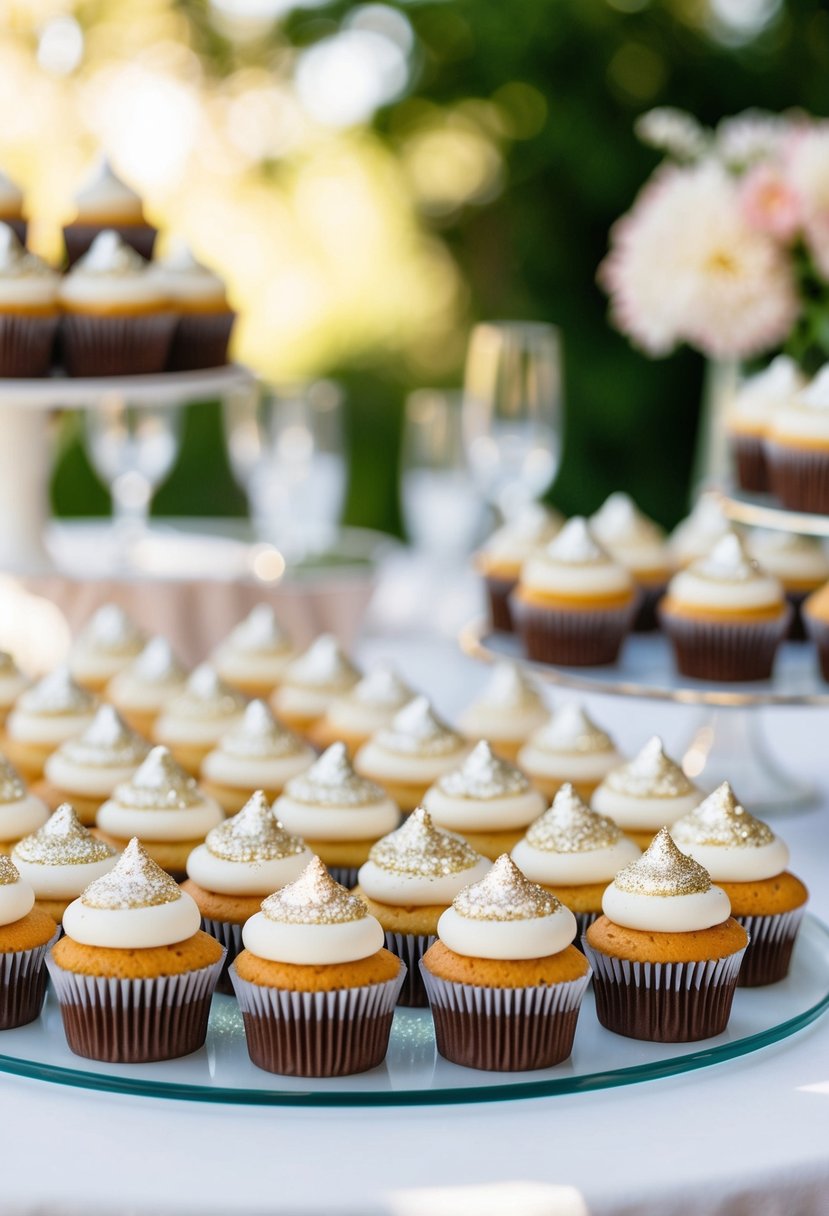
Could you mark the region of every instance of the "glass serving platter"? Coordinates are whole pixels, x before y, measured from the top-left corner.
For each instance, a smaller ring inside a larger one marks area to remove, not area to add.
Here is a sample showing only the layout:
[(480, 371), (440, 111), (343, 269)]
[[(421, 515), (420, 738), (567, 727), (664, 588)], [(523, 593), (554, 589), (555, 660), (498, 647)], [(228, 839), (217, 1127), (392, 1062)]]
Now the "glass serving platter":
[(728, 1031), (710, 1040), (689, 1044), (657, 1044), (618, 1037), (598, 1025), (591, 990), (583, 1000), (572, 1058), (555, 1068), (535, 1072), (495, 1074), (452, 1065), (436, 1054), (429, 1010), (397, 1010), (388, 1054), (384, 1066), (349, 1078), (301, 1079), (277, 1076), (256, 1069), (247, 1056), (241, 1016), (233, 997), (215, 996), (205, 1048), (180, 1060), (142, 1065), (107, 1065), (74, 1056), (66, 1046), (58, 1006), (50, 992), (41, 1018), (32, 1024), (0, 1034), (0, 1070), (45, 1081), (95, 1090), (170, 1099), (253, 1105), (376, 1106), (473, 1103), (572, 1094), (654, 1080), (714, 1065), (761, 1049), (797, 1033), (821, 1015), (829, 1005), (829, 928), (807, 915), (799, 936), (790, 976), (779, 984), (759, 989), (737, 989)]

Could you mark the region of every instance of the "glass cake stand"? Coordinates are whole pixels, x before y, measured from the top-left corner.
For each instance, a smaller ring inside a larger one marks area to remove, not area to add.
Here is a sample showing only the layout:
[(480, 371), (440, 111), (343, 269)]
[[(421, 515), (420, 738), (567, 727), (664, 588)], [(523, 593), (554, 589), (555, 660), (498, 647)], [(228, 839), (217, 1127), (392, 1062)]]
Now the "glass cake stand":
[(751, 527), (757, 527), (829, 539), (829, 516), (792, 510), (782, 507), (771, 494), (754, 494), (731, 488), (720, 493), (720, 504), (725, 515), (735, 523)]
[(737, 990), (727, 1032), (710, 1040), (688, 1044), (658, 1044), (619, 1037), (602, 1028), (596, 1019), (592, 991), (588, 991), (581, 1009), (573, 1054), (567, 1062), (546, 1071), (497, 1074), (454, 1066), (436, 1054), (430, 1011), (398, 1009), (385, 1065), (364, 1074), (334, 1079), (302, 1079), (276, 1076), (257, 1069), (248, 1059), (241, 1016), (234, 997), (214, 996), (206, 1045), (202, 1050), (179, 1060), (142, 1065), (108, 1065), (76, 1057), (66, 1047), (58, 1006), (50, 991), (42, 1016), (33, 1024), (0, 1034), (0, 1071), (70, 1086), (158, 1098), (252, 1105), (345, 1107), (477, 1103), (588, 1092), (673, 1076), (721, 1063), (762, 1049), (799, 1032), (829, 1008), (829, 928), (812, 916), (804, 918), (788, 979), (766, 988)]

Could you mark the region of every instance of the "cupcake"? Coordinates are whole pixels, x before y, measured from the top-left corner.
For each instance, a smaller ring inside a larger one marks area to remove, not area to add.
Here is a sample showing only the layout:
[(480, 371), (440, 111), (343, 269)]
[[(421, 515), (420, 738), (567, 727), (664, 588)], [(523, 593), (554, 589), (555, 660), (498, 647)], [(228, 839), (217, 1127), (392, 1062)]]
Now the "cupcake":
[(585, 519), (574, 516), (545, 548), (523, 564), (519, 584), (509, 599), (514, 622), (528, 657), (535, 661), (573, 666), (594, 666), (614, 663), (637, 612), (639, 598), (633, 578), (623, 566), (613, 560), (593, 535)]
[(70, 267), (88, 251), (96, 238), (103, 230), (111, 229), (117, 232), (121, 240), (147, 260), (151, 258), (157, 230), (146, 222), (140, 197), (115, 174), (107, 161), (103, 158), (89, 174), (74, 197), (75, 218), (62, 229)]
[(115, 676), (106, 687), (106, 696), (127, 723), (140, 734), (150, 738), (158, 716), (170, 701), (184, 691), (187, 673), (175, 655), (168, 641), (159, 635), (149, 640), (135, 659)]
[(52, 353), (59, 322), (58, 297), (60, 278), (42, 259), (24, 249), (11, 227), (0, 222), (0, 378), (23, 378), (44, 376), (49, 372), (52, 361)]
[(405, 961), (408, 973), (399, 998), (400, 1005), (422, 1007), (428, 1003), (419, 967), (420, 959), (436, 939), (439, 918), (463, 888), (483, 878), (490, 868), (490, 863), (456, 835), (437, 829), (425, 808), (417, 808), (402, 826), (380, 840), (372, 847), (367, 862), (360, 868), (356, 890), (385, 931), (386, 947)]
[(143, 259), (112, 230), (106, 230), (96, 237), (91, 246), (65, 277), (60, 287), (59, 299), (62, 312), (61, 337), (63, 361), (69, 375), (94, 377), (157, 373), (164, 369), (177, 319), (158, 279), (151, 273)]
[(224, 682), (210, 664), (202, 664), (190, 674), (183, 691), (167, 702), (154, 725), (153, 734), (155, 741), (169, 747), (177, 761), (196, 777), (206, 756), (230, 730), (241, 724), (246, 699)]
[(554, 538), (562, 528), (564, 521), (559, 513), (536, 502), (529, 505), (514, 518), (494, 532), (476, 555), (474, 565), (484, 580), (488, 601), (491, 627), (497, 631), (512, 632), (514, 627), (509, 597), (517, 585), (523, 563), (533, 554)]
[(725, 422), (725, 429), (734, 464), (737, 484), (742, 490), (750, 492), (768, 492), (769, 478), (765, 449), (766, 438), (771, 420), (776, 410), (787, 405), (805, 387), (806, 381), (793, 359), (781, 354), (760, 372), (747, 378), (736, 393)]
[(271, 605), (260, 602), (212, 653), (211, 663), (222, 679), (248, 696), (264, 698), (270, 695), (279, 684), (286, 668), (296, 653), (290, 638), (280, 626)]
[(20, 694), (6, 721), (4, 750), (12, 762), (29, 781), (38, 780), (42, 775), (46, 759), (63, 742), (82, 733), (91, 725), (97, 708), (97, 700), (93, 695), (76, 684), (66, 666), (60, 666)]
[(533, 734), (518, 753), (517, 762), (520, 768), (547, 799), (552, 799), (562, 784), (570, 782), (582, 798), (588, 801), (597, 786), (611, 770), (622, 762), (623, 758), (609, 735), (595, 724), (580, 705), (567, 702), (552, 713), (545, 724)]
[(38, 1017), (44, 1001), (46, 976), (44, 964), (48, 948), (57, 933), (57, 925), (53, 918), (35, 906), (35, 895), (29, 883), (23, 880), (8, 856), (0, 855), (0, 1030), (10, 1029), (30, 1023)]
[(530, 735), (546, 722), (548, 715), (543, 699), (534, 685), (516, 663), (504, 662), (496, 665), (490, 679), (481, 694), (459, 715), (458, 726), (466, 738), (487, 739), (499, 754), (510, 760), (515, 760), (520, 749)]
[(100, 804), (112, 795), (117, 785), (128, 780), (146, 757), (150, 749), (149, 744), (128, 728), (111, 705), (102, 705), (86, 730), (80, 735), (61, 744), (45, 761), (44, 780), (37, 786), (37, 792), (52, 809), (70, 800), (82, 824), (94, 825)]
[(23, 192), (7, 173), (0, 170), (0, 222), (10, 228), (20, 243), (25, 245), (27, 234), (27, 221), (25, 217), (23, 208), (24, 200)]
[(154, 262), (154, 272), (161, 276), (166, 293), (178, 315), (178, 320), (168, 358), (168, 371), (184, 371), (222, 366), (227, 363), (228, 345), (235, 315), (228, 302), (225, 285), (218, 275), (197, 261), (188, 247), (179, 241), (167, 256)]
[(567, 783), (559, 789), (550, 808), (533, 823), (511, 852), (513, 860), (525, 876), (550, 891), (575, 915), (580, 936), (601, 912), (604, 890), (620, 869), (639, 857), (640, 849), (612, 820), (591, 810), (581, 799), (571, 784)]
[(244, 948), (231, 967), (230, 974), (243, 1015), (248, 1051), (252, 1062), (268, 1072), (305, 1077), (350, 1075), (378, 1067), (386, 1055), (396, 1001), (405, 976), (405, 964), (383, 947), (384, 931), (376, 919), (368, 914), (365, 903), (332, 880), (319, 858), (314, 858), (299, 878), (268, 897), (242, 930)]
[(721, 538), (731, 531), (731, 525), (722, 510), (719, 496), (715, 493), (705, 493), (698, 499), (689, 515), (676, 526), (668, 540), (669, 551), (675, 568), (684, 568), (697, 559), (706, 557)]
[(68, 905), (63, 918), (64, 936), (55, 946), (46, 962), (60, 1007), (68, 1048), (77, 1055), (110, 1063), (139, 1063), (176, 1058), (195, 1052), (204, 1044), (211, 1000), (225, 952), (216, 940), (200, 930), (200, 912), (194, 901), (149, 856), (134, 837), (111, 871), (88, 886), (80, 897)]
[(360, 678), (360, 673), (347, 657), (334, 636), (330, 634), (321, 634), (303, 653), (292, 660), (283, 672), (280, 686), (273, 695), (272, 704), (277, 716), (289, 727), (301, 733), (307, 733), (317, 721), (322, 718), (331, 703), (354, 686)]
[(4, 723), (14, 703), (29, 685), (29, 681), (19, 670), (12, 656), (6, 652), (0, 650), (0, 727)]
[(146, 637), (121, 607), (113, 603), (107, 603), (96, 611), (78, 635), (71, 648), (68, 659), (69, 669), (74, 679), (82, 686), (97, 694), (103, 692), (110, 680), (136, 660), (145, 645)]
[(30, 884), (35, 894), (35, 905), (59, 923), (69, 903), (81, 895), (88, 885), (114, 868), (117, 860), (117, 850), (105, 841), (96, 838), (81, 822), (69, 803), (63, 803), (36, 832), (23, 838), (13, 848), (11, 858), (22, 878)]
[(312, 851), (322, 859), (336, 881), (350, 887), (355, 884), (359, 867), (365, 862), (374, 843), (398, 826), (400, 819), (398, 807), (379, 785), (356, 774), (343, 743), (335, 743), (304, 773), (288, 781), (283, 792), (274, 803), (274, 812), (287, 830), (301, 836)]
[(571, 945), (576, 932), (576, 918), (549, 892), (527, 880), (507, 854), (500, 857), (485, 877), (462, 890), (438, 922), (438, 941), (424, 954), (421, 969), (433, 1017), (438, 1052), (453, 1063), (489, 1071), (519, 1072), (551, 1067), (567, 1059), (571, 1053), (581, 1001), (589, 983), (590, 970), (583, 954)]
[(514, 765), (497, 757), (488, 742), (481, 740), (458, 768), (445, 774), (425, 792), (423, 803), (437, 825), (460, 835), (480, 854), (492, 860), (514, 847), (528, 825), (544, 811), (546, 804), (543, 795), (533, 788), (528, 778)]
[(770, 679), (777, 650), (789, 629), (791, 614), (780, 581), (765, 572), (747, 556), (737, 533), (729, 532), (720, 539), (707, 557), (697, 560), (673, 578), (659, 607), (660, 621), (673, 646), (677, 668), (683, 676), (714, 682), (739, 682)]
[(671, 827), (671, 836), (679, 847), (703, 866), (726, 893), (730, 901), (732, 914), (748, 934), (749, 942), (739, 975), (740, 986), (759, 986), (773, 983), (785, 978), (789, 971), (792, 952), (809, 894), (802, 882), (788, 871), (789, 851), (784, 842), (764, 823), (754, 818), (739, 804), (728, 782), (724, 782), (717, 790)]
[(309, 731), (309, 736), (317, 747), (326, 747), (337, 740), (343, 742), (353, 754), (377, 731), (390, 725), (396, 713), (413, 699), (415, 694), (393, 668), (386, 664), (378, 664), (347, 691), (333, 700), (322, 717)]
[(119, 850), (124, 849), (131, 837), (137, 837), (153, 861), (174, 875), (184, 875), (188, 856), (205, 838), (208, 832), (224, 820), (224, 814), (218, 803), (201, 791), (193, 778), (177, 765), (166, 747), (155, 747), (129, 780), (117, 786), (112, 797), (103, 803), (97, 814), (97, 835)]
[(801, 614), (806, 633), (816, 647), (821, 674), (824, 681), (829, 682), (829, 583), (807, 598), (802, 605)]
[(427, 789), (439, 778), (460, 764), (471, 749), (466, 740), (440, 719), (425, 696), (417, 696), (395, 715), (390, 726), (381, 729), (356, 753), (355, 766), (358, 773), (381, 785), (403, 811), (410, 811), (421, 805)]
[(593, 534), (615, 560), (631, 573), (640, 591), (640, 602), (633, 628), (641, 632), (654, 630), (657, 626), (655, 610), (673, 570), (673, 565), (664, 530), (640, 511), (630, 496), (622, 491), (611, 494), (589, 521)]
[(15, 769), (4, 756), (0, 753), (0, 854), (9, 854), (14, 844), (21, 838), (35, 831), (45, 823), (49, 816), (49, 809), (41, 799), (28, 792), (24, 783)]
[(712, 884), (707, 870), (676, 847), (666, 828), (661, 829), (643, 856), (618, 873), (603, 895), (603, 915), (590, 925), (582, 941), (593, 970), (597, 1017), (603, 1026), (619, 1035), (656, 1042), (687, 1042), (710, 1038), (725, 1031), (748, 937), (744, 928), (731, 917), (729, 899), (724, 890)]
[(186, 860), (187, 878), (182, 887), (195, 901), (201, 913), (203, 929), (217, 939), (227, 950), (218, 990), (233, 994), (227, 970), (242, 947), (242, 927), (249, 918), (258, 912), (262, 899), (300, 876), (313, 856), (303, 841), (285, 830), (274, 813), (264, 792), (258, 789), (237, 814), (211, 830), (202, 844), (197, 846)]
[(765, 451), (771, 489), (783, 506), (791, 510), (822, 514), (829, 513), (829, 365), (825, 365), (810, 383), (786, 405), (774, 411), (769, 425)]
[(279, 724), (264, 701), (254, 700), (248, 704), (240, 722), (220, 739), (218, 746), (207, 753), (201, 768), (202, 786), (229, 813), (238, 812), (255, 790), (263, 790), (271, 801), (279, 795), (287, 781), (309, 768), (316, 758), (316, 753), (299, 737)]
[(671, 825), (703, 801), (704, 794), (685, 774), (680, 766), (666, 755), (660, 738), (654, 735), (633, 759), (613, 768), (597, 787), (592, 798), (592, 809), (611, 818), (642, 849), (646, 849), (661, 826)]
[(803, 641), (807, 639), (801, 613), (801, 607), (805, 599), (829, 580), (829, 559), (820, 542), (815, 538), (771, 530), (752, 530), (748, 536), (746, 546), (748, 554), (768, 573), (780, 581), (793, 613), (788, 640)]

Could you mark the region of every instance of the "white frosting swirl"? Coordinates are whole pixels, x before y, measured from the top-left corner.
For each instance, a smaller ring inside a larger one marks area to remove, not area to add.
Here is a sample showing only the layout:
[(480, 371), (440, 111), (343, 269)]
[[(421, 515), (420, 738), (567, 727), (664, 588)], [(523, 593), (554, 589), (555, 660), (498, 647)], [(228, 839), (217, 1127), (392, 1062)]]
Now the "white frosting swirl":
[(490, 870), (490, 862), (480, 856), (462, 839), (435, 827), (428, 812), (418, 807), (402, 826), (374, 845), (365, 864), (360, 868), (358, 881), (361, 889), (371, 900), (406, 907), (416, 906), (449, 905), (464, 887), (481, 879)]
[(779, 579), (787, 589), (791, 584), (795, 590), (800, 584), (811, 590), (829, 579), (829, 559), (818, 539), (769, 529), (752, 531), (747, 540), (748, 551), (766, 572)]
[(553, 712), (543, 726), (533, 733), (517, 757), (519, 767), (531, 775), (556, 779), (579, 781), (599, 781), (623, 759), (609, 735), (595, 724), (579, 704), (565, 703)]
[(571, 784), (565, 784), (557, 793), (551, 807), (533, 823), (524, 839), (517, 844), (512, 853), (513, 859), (525, 875), (534, 881), (552, 885), (575, 885), (608, 882), (621, 868), (640, 856), (639, 848), (623, 835), (618, 826), (610, 820), (590, 810), (578, 796)]
[(26, 250), (18, 239), (13, 229), (4, 223), (0, 223), (0, 309), (47, 310), (52, 311), (56, 304), (60, 278), (43, 260)]
[(277, 684), (295, 653), (291, 639), (278, 623), (274, 610), (268, 603), (257, 604), (247, 617), (237, 625), (213, 653), (212, 662), (222, 678), (231, 682)]
[(719, 611), (750, 611), (782, 605), (784, 597), (782, 586), (777, 579), (765, 573), (746, 554), (739, 536), (732, 530), (721, 537), (708, 556), (694, 561), (689, 568), (675, 575), (668, 586), (668, 595), (678, 604), (684, 604), (701, 609), (711, 609)]
[(115, 174), (106, 158), (101, 158), (81, 184), (74, 197), (76, 209), (76, 222), (113, 223), (143, 223), (143, 212), (141, 200), (137, 193)]
[(281, 788), (287, 781), (308, 769), (314, 763), (315, 753), (300, 738), (282, 726), (273, 716), (266, 704), (260, 700), (253, 700), (246, 708), (240, 723), (220, 740), (218, 748), (207, 754), (202, 765), (202, 776), (209, 780), (243, 789), (262, 788), (274, 791)]
[(0, 855), (0, 926), (12, 924), (22, 919), (32, 910), (35, 902), (35, 893), (29, 882), (22, 878), (9, 858)]
[(806, 380), (794, 360), (783, 354), (773, 359), (765, 369), (747, 378), (736, 392), (727, 421), (730, 430), (761, 433), (775, 411), (791, 403), (805, 386)]
[(63, 743), (45, 762), (46, 778), (58, 789), (91, 797), (105, 797), (112, 793), (116, 785), (128, 779), (147, 755), (150, 749), (148, 744), (126, 726), (111, 705), (101, 705), (89, 727), (82, 734)]
[(494, 742), (517, 742), (523, 740), (546, 721), (547, 711), (541, 696), (516, 663), (498, 663), (482, 694), (461, 713), (458, 724), (464, 735), (471, 738), (484, 738)]
[(117, 785), (113, 797), (100, 807), (97, 816), (97, 827), (119, 838), (138, 836), (151, 841), (176, 841), (203, 838), (209, 830), (224, 820), (224, 814), (219, 804), (202, 792), (193, 780), (175, 762), (166, 747), (156, 747), (127, 782)]
[(766, 824), (749, 814), (737, 800), (729, 783), (725, 782), (691, 812), (673, 825), (671, 834), (677, 845), (708, 870), (714, 880), (722, 882), (755, 882), (775, 877), (785, 871), (789, 860), (789, 850), (785, 844)]
[(160, 310), (168, 305), (165, 288), (138, 253), (122, 240), (116, 231), (108, 228), (97, 235), (88, 250), (75, 264), (60, 284), (59, 298), (64, 307), (79, 309), (99, 307), (113, 309), (151, 308)]
[(590, 519), (590, 525), (595, 536), (614, 558), (634, 574), (644, 578), (665, 572), (672, 565), (664, 532), (657, 524), (642, 513), (628, 494), (618, 491), (610, 495), (599, 510)]
[(722, 889), (711, 884), (710, 877), (703, 867), (678, 849), (664, 827), (640, 859), (624, 868), (605, 891), (602, 903), (604, 913), (611, 921), (628, 928), (649, 932), (684, 932), (701, 931), (722, 923), (730, 917), (730, 901)]
[(189, 306), (204, 307), (227, 307), (224, 282), (219, 275), (198, 261), (184, 241), (179, 240), (173, 242), (169, 251), (164, 257), (155, 261), (151, 271), (160, 278), (166, 295), (185, 312)]
[(695, 560), (706, 556), (720, 539), (730, 531), (730, 525), (721, 508), (717, 494), (705, 494), (699, 498), (688, 517), (677, 525), (668, 541), (670, 551), (677, 566), (683, 567)]
[(131, 663), (140, 653), (145, 641), (145, 636), (118, 604), (108, 603), (99, 608), (75, 640), (69, 656), (69, 666), (74, 677), (82, 681), (87, 680), (101, 681), (108, 680)]
[(326, 711), (326, 720), (332, 731), (369, 736), (384, 727), (390, 725), (396, 713), (414, 698), (413, 691), (389, 664), (378, 664), (356, 683), (351, 690), (331, 702)]
[(560, 513), (535, 501), (528, 505), (489, 537), (481, 551), (484, 564), (488, 563), (496, 565), (504, 564), (514, 568), (516, 575), (525, 560), (557, 535), (563, 526), (564, 520)]
[(205, 843), (192, 851), (187, 860), (187, 872), (189, 877), (204, 889), (213, 892), (238, 896), (264, 896), (295, 880), (307, 866), (314, 855), (306, 848), (300, 853), (279, 858), (249, 862), (230, 861), (213, 855)]
[(262, 790), (256, 791), (239, 813), (210, 831), (204, 843), (191, 852), (187, 862), (187, 871), (190, 878), (206, 890), (233, 895), (266, 895), (299, 877), (314, 856), (301, 839), (288, 833), (276, 817)]
[(25, 690), (29, 685), (29, 681), (19, 670), (12, 656), (4, 651), (0, 650), (0, 710), (9, 708)]
[(141, 652), (131, 663), (116, 674), (108, 685), (107, 694), (116, 706), (129, 710), (156, 712), (183, 690), (186, 680), (186, 670), (178, 660), (166, 638), (157, 635), (148, 641)]
[(771, 419), (769, 436), (772, 440), (785, 443), (814, 442), (821, 444), (829, 443), (829, 364), (825, 364), (806, 387), (787, 405), (775, 410)]
[(81, 732), (91, 723), (97, 704), (96, 698), (78, 686), (72, 678), (67, 666), (61, 666), (24, 691), (17, 700), (6, 723), (6, 730), (11, 737), (21, 741), (55, 746)]
[(166, 704), (155, 725), (154, 732), (157, 738), (165, 743), (196, 744), (215, 744), (232, 727), (240, 723), (246, 699), (225, 683), (210, 664), (202, 664), (191, 673), (184, 690)]
[(330, 634), (322, 634), (300, 655), (291, 661), (284, 674), (285, 684), (335, 694), (351, 688), (359, 679), (359, 672), (347, 657), (336, 638)]
[(274, 805), (274, 811), (287, 828), (308, 839), (333, 841), (377, 839), (395, 828), (399, 821), (399, 809), (380, 787), (356, 774), (350, 762), (344, 745), (336, 742), (304, 774), (290, 780)]
[(564, 526), (559, 534), (542, 550), (528, 558), (521, 570), (521, 585), (531, 592), (569, 597), (607, 598), (632, 592), (633, 583), (630, 573), (613, 559), (593, 535), (586, 519), (574, 516)]
[(666, 824), (670, 824), (697, 806), (704, 795), (687, 777), (679, 766), (665, 754), (661, 739), (654, 735), (632, 760), (612, 770), (598, 787), (592, 798), (593, 809), (611, 818), (623, 828), (638, 830), (656, 830)]
[(25, 794), (18, 799), (7, 802), (0, 802), (0, 841), (6, 842), (18, 839), (35, 831), (45, 823), (49, 816), (49, 810), (45, 803), (32, 794)]

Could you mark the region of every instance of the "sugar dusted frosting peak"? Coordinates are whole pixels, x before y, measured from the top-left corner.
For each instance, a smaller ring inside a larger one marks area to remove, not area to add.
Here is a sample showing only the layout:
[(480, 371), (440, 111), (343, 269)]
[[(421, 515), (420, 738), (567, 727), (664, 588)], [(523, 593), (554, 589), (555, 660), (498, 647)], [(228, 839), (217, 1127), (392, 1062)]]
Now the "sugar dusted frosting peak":
[(525, 793), (530, 787), (529, 780), (517, 767), (496, 756), (488, 742), (480, 741), (459, 767), (439, 779), (438, 786), (443, 793), (453, 797), (476, 799), (488, 799)]
[(381, 839), (370, 849), (369, 860), (381, 869), (391, 873), (417, 877), (435, 878), (460, 873), (475, 866), (480, 860), (479, 855), (462, 839), (438, 828), (433, 824), (428, 811), (421, 807), (413, 812), (401, 827)]
[(402, 707), (412, 700), (414, 695), (413, 691), (390, 664), (380, 663), (370, 669), (355, 685), (350, 694), (353, 699), (363, 704), (384, 708), (395, 708)]
[(793, 396), (803, 388), (805, 382), (803, 376), (794, 360), (784, 355), (779, 355), (772, 360), (767, 367), (748, 378), (739, 390), (737, 397), (738, 404), (769, 400), (778, 401)]
[(177, 658), (168, 640), (162, 636), (158, 635), (151, 638), (129, 668), (129, 674), (141, 683), (152, 684), (173, 684), (185, 682), (186, 670)]
[(55, 276), (55, 272), (40, 258), (26, 249), (10, 225), (0, 222), (0, 276), (20, 278), (34, 275), (39, 276)]
[(622, 831), (612, 820), (591, 810), (578, 795), (570, 783), (566, 783), (557, 792), (550, 808), (531, 825), (524, 838), (529, 846), (542, 851), (560, 853), (580, 853), (612, 847), (622, 839)]
[(22, 839), (15, 847), (15, 853), (22, 861), (50, 865), (91, 864), (115, 856), (117, 850), (104, 841), (97, 838), (81, 823), (70, 803), (62, 803), (37, 832)]
[(75, 264), (69, 274), (75, 276), (122, 276), (143, 275), (148, 273), (147, 264), (138, 252), (126, 243), (114, 229), (106, 229), (97, 235), (87, 251)]
[(535, 883), (530, 882), (507, 854), (502, 854), (480, 881), (464, 888), (454, 899), (452, 907), (459, 916), (472, 920), (487, 921), (507, 921), (528, 920), (551, 915), (562, 906), (554, 895)]
[(26, 788), (16, 769), (4, 755), (0, 752), (0, 805), (18, 801), (26, 795)]
[(242, 809), (236, 815), (209, 831), (205, 842), (208, 851), (220, 859), (235, 862), (254, 862), (274, 860), (302, 854), (305, 848), (304, 841), (286, 831), (278, 819), (262, 790), (255, 792)]
[(671, 829), (671, 835), (680, 847), (699, 845), (732, 848), (756, 848), (771, 844), (775, 838), (773, 831), (766, 824), (752, 816), (738, 801), (730, 785), (726, 780), (697, 807), (674, 824)]
[(386, 795), (380, 786), (358, 775), (351, 764), (345, 743), (335, 741), (305, 773), (288, 780), (284, 792), (294, 800), (315, 805), (346, 806), (363, 806), (385, 800)]
[(101, 606), (88, 621), (78, 636), (77, 645), (82, 648), (114, 654), (123, 654), (138, 653), (144, 641), (144, 635), (127, 614), (118, 604), (108, 603)]
[(337, 639), (331, 634), (322, 634), (301, 654), (290, 663), (285, 676), (286, 682), (302, 686), (343, 689), (351, 687), (359, 678), (359, 673), (346, 655)]
[(185, 809), (196, 805), (202, 801), (196, 781), (177, 764), (169, 750), (162, 745), (152, 749), (130, 780), (116, 787), (114, 798), (122, 805), (135, 809)]
[(799, 402), (809, 408), (819, 410), (829, 409), (829, 364), (825, 364), (799, 396)]
[(581, 516), (573, 516), (563, 527), (556, 537), (546, 546), (545, 554), (548, 559), (557, 562), (580, 565), (607, 562), (611, 560), (607, 552), (599, 542), (591, 529), (587, 519)]
[(502, 662), (497, 664), (477, 703), (488, 708), (505, 710), (530, 709), (543, 706), (542, 699), (531, 681), (516, 663)]
[(397, 712), (390, 726), (379, 731), (375, 739), (381, 746), (396, 753), (429, 755), (444, 754), (460, 747), (461, 738), (435, 711), (427, 697), (421, 695), (416, 697)]
[(279, 923), (315, 925), (326, 924), (340, 924), (360, 920), (367, 916), (367, 907), (359, 897), (353, 895), (333, 879), (319, 858), (314, 857), (298, 879), (266, 898), (260, 907), (267, 919)]
[(706, 557), (701, 558), (694, 562), (691, 569), (695, 574), (703, 576), (711, 580), (731, 582), (735, 581), (744, 582), (761, 577), (761, 572), (757, 562), (753, 561), (746, 552), (742, 540), (734, 530), (728, 530), (719, 539)]
[(260, 603), (254, 607), (247, 617), (232, 630), (228, 638), (229, 645), (235, 650), (251, 653), (283, 653), (291, 648), (291, 640), (279, 624), (272, 606), (266, 603)]
[(603, 546), (631, 542), (660, 542), (662, 538), (662, 530), (640, 510), (632, 498), (624, 491), (616, 491), (609, 495), (597, 512), (589, 520), (594, 534)]
[(19, 881), (20, 877), (19, 873), (9, 856), (4, 854), (0, 854), (0, 886), (10, 885)]
[(299, 754), (305, 746), (297, 735), (282, 725), (275, 717), (266, 703), (260, 699), (255, 699), (246, 706), (240, 722), (221, 739), (219, 749), (227, 754), (243, 758), (274, 758)]
[(45, 676), (30, 688), (23, 692), (18, 700), (17, 705), (26, 712), (45, 715), (56, 714), (82, 714), (91, 711), (97, 704), (95, 697), (77, 684), (72, 677), (68, 666), (61, 665)]
[(605, 786), (621, 794), (633, 797), (657, 797), (662, 798), (681, 797), (694, 793), (695, 787), (678, 764), (666, 755), (660, 737), (652, 736), (633, 759), (613, 770), (605, 780)]
[(533, 743), (544, 750), (566, 753), (584, 753), (607, 752), (615, 749), (610, 736), (595, 724), (580, 705), (573, 703), (566, 703), (552, 713), (549, 719), (532, 738)]
[(642, 857), (628, 865), (617, 874), (613, 884), (618, 890), (631, 895), (680, 896), (707, 892), (712, 887), (710, 877), (704, 867), (682, 852), (674, 842), (667, 828), (662, 827)]
[(228, 717), (240, 712), (246, 702), (243, 696), (224, 682), (213, 667), (208, 663), (202, 663), (190, 674), (184, 689), (170, 704), (167, 711), (172, 716), (181, 716), (197, 718)]
[(80, 765), (138, 765), (149, 753), (150, 747), (144, 740), (127, 726), (112, 705), (104, 704), (98, 708), (92, 721), (83, 733), (76, 738), (66, 741), (59, 750), (63, 758)]
[(179, 886), (159, 865), (151, 859), (137, 838), (132, 837), (114, 868), (107, 874), (97, 879), (86, 888), (81, 897), (82, 904), (89, 908), (119, 910), (151, 907), (176, 901), (182, 896)]

